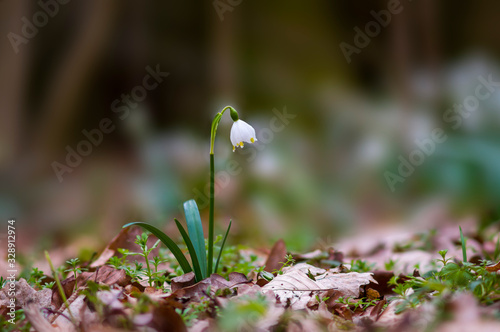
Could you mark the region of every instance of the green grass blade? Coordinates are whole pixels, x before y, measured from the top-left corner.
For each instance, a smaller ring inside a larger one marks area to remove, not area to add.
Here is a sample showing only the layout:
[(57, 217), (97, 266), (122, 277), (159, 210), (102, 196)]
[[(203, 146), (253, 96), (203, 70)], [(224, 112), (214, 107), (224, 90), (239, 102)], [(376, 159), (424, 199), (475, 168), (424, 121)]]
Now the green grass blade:
[(206, 271), (204, 275), (200, 267), (199, 260), (197, 256), (196, 251), (188, 235), (183, 227), (178, 220), (174, 218), (174, 220), (183, 238), (191, 256), (191, 258), (195, 275), (196, 279), (196, 281), (200, 281), (206, 278)]
[(220, 260), (223, 249), (227, 238), (231, 227), (232, 221), (231, 219), (230, 222), (224, 237), (221, 246), (218, 256), (215, 266), (214, 273), (217, 273), (218, 267)]
[(187, 227), (190, 239), (196, 252), (196, 257), (198, 257), (198, 262), (204, 278), (208, 277), (207, 268), (207, 259), (205, 245), (205, 241), (204, 237), (202, 224), (197, 204), (193, 199), (188, 201), (184, 202), (184, 209), (186, 220)]
[(184, 255), (180, 249), (174, 241), (159, 229), (149, 224), (142, 222), (133, 222), (125, 225), (122, 227), (125, 228), (131, 226), (139, 226), (149, 231), (157, 237), (161, 242), (165, 244), (172, 253), (178, 262), (184, 273), (188, 273), (192, 271), (192, 269)]
[(466, 240), (464, 238), (461, 227), (459, 226), (461, 241), (463, 256), (463, 262), (467, 262), (466, 244)]

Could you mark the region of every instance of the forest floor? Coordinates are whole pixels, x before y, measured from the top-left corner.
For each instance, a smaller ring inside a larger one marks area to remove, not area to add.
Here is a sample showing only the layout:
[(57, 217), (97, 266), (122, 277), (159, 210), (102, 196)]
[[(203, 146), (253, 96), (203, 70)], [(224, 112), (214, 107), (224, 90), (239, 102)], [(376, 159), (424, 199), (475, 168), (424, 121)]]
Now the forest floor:
[[(170, 252), (159, 244), (156, 238), (135, 227), (123, 229), (98, 256), (88, 261), (71, 259), (51, 272), (28, 267), (24, 276), (13, 281), (7, 277), (1, 278), (0, 307), (1, 331), (187, 331), (474, 331), (500, 331), (500, 239), (497, 227), (479, 230), (473, 227), (464, 227), (463, 234), (457, 225), (448, 225), (424, 232), (397, 232), (380, 236), (353, 237), (335, 245), (321, 244), (316, 250), (306, 253), (290, 253), (282, 240), (276, 242), (271, 250), (258, 250), (241, 246), (231, 246), (224, 249), (218, 274), (196, 283), (193, 272), (184, 274)], [(15, 289), (15, 302), (12, 295)]]

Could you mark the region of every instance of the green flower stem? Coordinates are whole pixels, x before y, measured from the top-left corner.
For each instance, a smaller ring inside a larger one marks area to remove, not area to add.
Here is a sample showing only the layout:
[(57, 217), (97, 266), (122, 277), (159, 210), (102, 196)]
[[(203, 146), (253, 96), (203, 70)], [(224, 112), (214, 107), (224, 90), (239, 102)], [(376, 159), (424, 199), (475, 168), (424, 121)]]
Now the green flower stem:
[(214, 233), (214, 155), (212, 152), (210, 155), (210, 194), (209, 217), (209, 223), (208, 256), (208, 263), (207, 268), (208, 272), (207, 274), (209, 277), (212, 273), (213, 255)]
[(208, 255), (207, 276), (211, 275), (213, 272), (213, 255), (214, 233), (214, 146), (216, 134), (217, 129), (222, 116), (227, 109), (230, 109), (231, 115), (234, 121), (234, 113), (237, 119), (237, 113), (235, 109), (231, 106), (227, 106), (222, 109), (222, 111), (216, 114), (212, 123), (211, 132), (210, 160), (210, 194), (209, 223), (208, 248)]
[(225, 106), (222, 111), (216, 114), (212, 123), (211, 132), (211, 139), (210, 154), (213, 155), (214, 153), (214, 145), (217, 128), (222, 116), (227, 109), (230, 109), (231, 115), (231, 116), (235, 122), (234, 118), (235, 116), (237, 120), (237, 113), (236, 111), (233, 107), (229, 106)]

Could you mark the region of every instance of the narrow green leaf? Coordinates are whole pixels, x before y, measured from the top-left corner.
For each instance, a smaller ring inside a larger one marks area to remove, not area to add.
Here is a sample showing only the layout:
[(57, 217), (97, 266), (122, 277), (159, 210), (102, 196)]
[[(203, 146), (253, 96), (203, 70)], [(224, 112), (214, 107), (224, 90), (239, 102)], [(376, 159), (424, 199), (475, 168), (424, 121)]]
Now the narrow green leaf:
[(205, 245), (205, 241), (204, 237), (202, 224), (197, 204), (193, 199), (188, 201), (184, 202), (184, 209), (189, 237), (193, 245), (203, 276), (204, 279), (208, 276), (207, 269), (207, 259)]
[(463, 262), (467, 262), (466, 246), (466, 242), (463, 235), (461, 227), (459, 226), (461, 240), (463, 256)]
[(219, 263), (224, 246), (230, 230), (232, 222), (232, 220), (230, 220), (230, 222), (226, 232), (222, 243), (221, 246), (218, 256), (215, 266), (214, 273), (217, 273)]
[(192, 271), (192, 269), (184, 255), (180, 249), (175, 242), (159, 229), (149, 224), (142, 222), (133, 222), (125, 225), (122, 227), (125, 228), (131, 226), (139, 226), (149, 231), (157, 237), (161, 242), (165, 244), (172, 253), (177, 260), (184, 273), (188, 273)]
[(200, 281), (204, 279), (206, 276), (206, 274), (203, 274), (202, 270), (200, 268), (199, 260), (197, 257), (196, 251), (188, 235), (178, 220), (174, 218), (174, 220), (182, 236), (191, 256), (191, 258), (195, 275), (196, 281)]

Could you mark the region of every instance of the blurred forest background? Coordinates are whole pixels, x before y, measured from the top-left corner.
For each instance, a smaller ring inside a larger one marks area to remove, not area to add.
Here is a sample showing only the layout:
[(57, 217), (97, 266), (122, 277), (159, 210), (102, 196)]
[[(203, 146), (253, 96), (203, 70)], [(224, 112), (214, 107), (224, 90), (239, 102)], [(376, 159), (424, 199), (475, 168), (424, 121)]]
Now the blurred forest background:
[[(225, 114), (216, 139), (216, 172), (237, 166), (239, 174), (219, 173), (221, 186), (216, 194), (217, 233), (221, 233), (232, 217), (234, 223), (229, 242), (268, 247), (282, 236), (290, 249), (306, 250), (320, 240), (331, 241), (357, 231), (404, 224), (408, 227), (430, 227), (444, 221), (471, 218), (485, 225), (498, 219), (500, 190), (500, 94), (497, 90), (455, 129), (443, 120), (444, 112), (474, 93), (480, 75), (500, 82), (500, 35), (498, 29), (500, 1), (400, 1), (401, 11), (348, 62), (339, 45), (344, 42), (354, 46), (355, 26), (364, 31), (367, 23), (375, 20), (371, 11), (387, 10), (389, 1), (138, 1), (98, 0), (57, 2), (57, 12), (44, 23), (41, 4), (36, 1), (4, 0), (0, 2), (1, 29), (0, 56), (0, 209), (3, 219), (17, 217), (18, 242), (24, 252), (73, 244), (95, 250), (111, 240), (125, 223), (142, 220), (163, 227), (177, 237), (172, 218), (184, 219), (180, 207), (183, 201), (196, 197), (204, 220), (209, 219), (205, 191), (208, 184), (210, 123), (225, 104), (235, 106), (243, 120), (255, 126), (259, 142), (233, 152), (229, 139), (231, 119)], [(397, 174), (400, 154), (406, 158), (415, 147), (414, 140), (429, 137), (434, 128), (444, 128), (448, 138), (392, 192), (383, 174), (388, 170)], [(54, 162), (66, 164), (67, 147), (74, 149), (86, 138), (81, 131), (97, 129), (104, 118), (111, 119), (114, 129), (70, 172), (64, 173), (60, 182), (54, 170)], [(111, 106), (116, 99), (124, 107), (122, 96), (143, 84), (144, 76), (157, 67), (168, 74), (144, 99), (117, 113)], [(41, 23), (36, 34), (14, 47), (11, 33), (23, 36), (24, 19)], [(273, 118), (285, 112), (292, 115), (277, 131)]]

